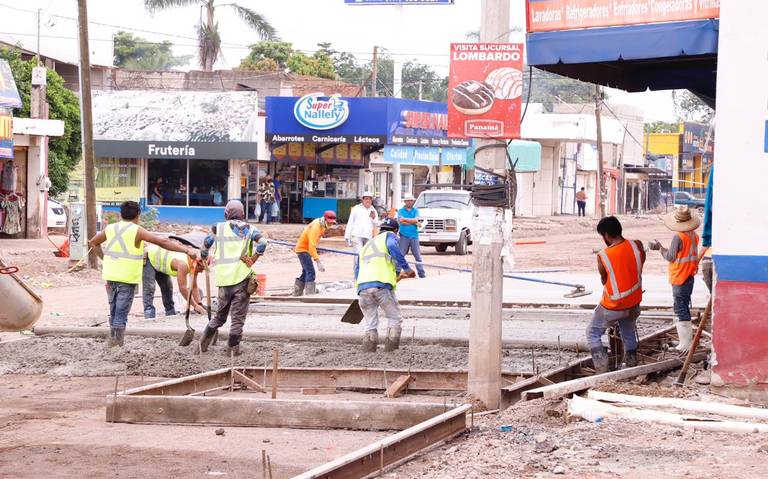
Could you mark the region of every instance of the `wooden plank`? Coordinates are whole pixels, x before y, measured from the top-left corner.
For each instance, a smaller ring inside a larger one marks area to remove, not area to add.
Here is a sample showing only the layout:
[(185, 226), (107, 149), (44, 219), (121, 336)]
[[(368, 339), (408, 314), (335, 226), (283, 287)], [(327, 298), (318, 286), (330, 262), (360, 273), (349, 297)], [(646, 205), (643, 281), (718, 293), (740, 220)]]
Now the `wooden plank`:
[(471, 405), (467, 404), (452, 409), (448, 411), (386, 438), (368, 445), (297, 476), (292, 479), (334, 479), (367, 477), (385, 468), (403, 463), (414, 456), (429, 448), (454, 437), (465, 431), (467, 427), (467, 412), (471, 409)]
[(280, 399), (229, 397), (206, 397), (130, 396), (119, 395), (107, 397), (108, 420), (114, 412), (114, 422), (135, 423), (184, 424), (235, 426), (348, 429), (363, 430), (402, 430), (443, 413), (445, 409), (444, 404), (373, 401), (327, 401), (296, 399)]
[(301, 395), (319, 395), (336, 394), (338, 390), (334, 387), (312, 387), (308, 388), (301, 388)]
[(413, 380), (413, 377), (410, 375), (401, 375), (388, 387), (385, 393), (386, 397), (392, 398), (400, 396), (403, 391), (404, 391)]
[(257, 382), (237, 370), (233, 370), (233, 375), (236, 381), (238, 381), (249, 388), (261, 392), (266, 392), (265, 388)]

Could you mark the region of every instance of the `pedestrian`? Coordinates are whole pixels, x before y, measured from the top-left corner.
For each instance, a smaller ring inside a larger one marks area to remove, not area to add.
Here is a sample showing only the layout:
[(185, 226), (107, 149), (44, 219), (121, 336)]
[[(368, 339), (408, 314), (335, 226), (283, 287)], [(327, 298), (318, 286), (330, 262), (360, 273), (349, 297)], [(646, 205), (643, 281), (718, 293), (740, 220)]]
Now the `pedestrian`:
[(419, 238), (419, 213), (418, 209), (414, 207), (415, 199), (411, 194), (405, 196), (404, 200), (405, 206), (398, 210), (397, 217), (400, 225), (399, 234), (399, 245), (403, 255), (405, 256), (411, 251), (416, 262), (416, 268), (419, 278), (425, 278), (426, 276), (420, 251)]
[(266, 175), (263, 180), (259, 188), (259, 193), (261, 200), (260, 206), (261, 210), (260, 214), (259, 221), (268, 224), (272, 218), (272, 207), (275, 201), (275, 186), (269, 175)]
[(266, 250), (267, 242), (259, 230), (246, 222), (243, 204), (238, 200), (231, 200), (226, 204), (224, 213), (225, 221), (212, 227), (212, 233), (205, 238), (201, 252), (202, 257), (207, 260), (212, 246), (216, 245), (215, 258), (213, 263), (218, 293), (218, 309), (216, 314), (207, 325), (200, 340), (200, 351), (206, 352), (216, 332), (226, 321), (229, 314), (231, 321), (227, 350), (228, 355), (236, 356), (241, 354), (240, 346), (250, 298), (248, 286), (252, 273), (252, 266)]
[(156, 205), (162, 205), (164, 198), (164, 191), (165, 187), (164, 178), (160, 176), (156, 178), (150, 198), (151, 204)]
[(575, 194), (578, 211), (578, 216), (585, 216), (585, 212), (587, 197), (584, 186)]
[(280, 174), (276, 174), (273, 181), (274, 188), (275, 194), (275, 200), (274, 204), (272, 208), (272, 218), (273, 222), (277, 223), (281, 223), (281, 213), (280, 209), (282, 198), (282, 182)]
[[(358, 256), (363, 246), (373, 237), (374, 229), (379, 225), (379, 216), (373, 205), (373, 196), (371, 192), (367, 191), (362, 194), (361, 202), (351, 209), (349, 218), (345, 230), (345, 236), (348, 246), (353, 246)], [(355, 269), (357, 264), (357, 258), (355, 261)]]
[(329, 227), (335, 224), (337, 217), (334, 211), (329, 210), (324, 212), (323, 216), (314, 220), (308, 225), (304, 229), (296, 245), (295, 250), (302, 268), (302, 274), (295, 280), (293, 296), (297, 296), (308, 295), (317, 293), (316, 284), (316, 276), (313, 259), (317, 265), (317, 269), (321, 272), (325, 272), (324, 266), (320, 260), (317, 248), (320, 239)]
[(609, 371), (609, 359), (601, 339), (607, 329), (618, 323), (620, 334), (624, 347), (623, 363), (625, 367), (637, 366), (637, 348), (636, 321), (640, 314), (640, 306), (642, 299), (642, 270), (646, 258), (643, 245), (639, 240), (626, 240), (622, 234), (622, 225), (616, 217), (611, 216), (600, 219), (596, 230), (607, 246), (598, 253), (597, 265), (604, 288), (601, 301), (594, 311), (586, 332), (587, 339), (591, 352), (593, 365), (596, 373), (604, 373)]
[(668, 271), (669, 279), (673, 292), (673, 308), (677, 317), (676, 328), (678, 333), (679, 343), (676, 348), (679, 352), (686, 352), (690, 346), (693, 334), (691, 322), (690, 302), (694, 286), (694, 277), (698, 270), (698, 263), (699, 259), (698, 250), (699, 237), (695, 231), (700, 224), (700, 218), (691, 212), (687, 205), (677, 207), (670, 213), (664, 217), (665, 227), (676, 233), (671, 242), (669, 248), (663, 248), (660, 242), (656, 240), (649, 242), (649, 250), (659, 250), (663, 258), (669, 262)]
[[(102, 277), (105, 281), (109, 305), (110, 336), (107, 347), (123, 346), (126, 325), (137, 285), (141, 282), (144, 256), (144, 243), (150, 243), (174, 252), (186, 253), (193, 262), (198, 260), (198, 253), (196, 249), (182, 245), (169, 239), (159, 237), (139, 226), (140, 206), (136, 201), (125, 201), (120, 206), (121, 221), (109, 225), (89, 240), (89, 246), (103, 259), (102, 270)], [(100, 247), (106, 242), (106, 248)]]
[[(381, 308), (388, 321), (388, 326), (384, 351), (389, 352), (399, 349), (402, 317), (395, 292), (397, 281), (402, 278), (412, 278), (416, 275), (405, 259), (400, 249), (397, 235), (400, 226), (396, 219), (387, 218), (382, 221), (379, 234), (365, 245), (359, 254), (359, 260), (355, 269), (355, 284), (359, 297), (359, 305), (364, 317), (365, 331), (362, 346), (363, 352), (375, 352), (378, 344), (378, 309)], [(396, 272), (399, 267), (401, 274)]]
[[(174, 302), (172, 278), (176, 278), (179, 291), (183, 298), (188, 298), (189, 290), (187, 283), (187, 277), (193, 269), (197, 272), (203, 271), (202, 264), (193, 264), (185, 254), (173, 252), (155, 245), (148, 245), (146, 249), (146, 255), (142, 279), (142, 290), (145, 319), (156, 319), (156, 310), (154, 304), (155, 285), (159, 286), (165, 311), (165, 316), (169, 316), (177, 314)], [(199, 289), (195, 288), (191, 300), (191, 308), (200, 315), (206, 312), (202, 305)]]

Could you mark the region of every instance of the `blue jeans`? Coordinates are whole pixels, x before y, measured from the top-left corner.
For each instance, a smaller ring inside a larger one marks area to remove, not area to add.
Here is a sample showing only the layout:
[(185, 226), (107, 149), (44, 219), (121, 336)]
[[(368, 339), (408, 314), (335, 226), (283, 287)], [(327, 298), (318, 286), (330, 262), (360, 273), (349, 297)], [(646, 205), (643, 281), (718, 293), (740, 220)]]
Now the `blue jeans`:
[(640, 306), (625, 310), (609, 310), (599, 304), (593, 313), (592, 319), (586, 330), (587, 341), (590, 349), (602, 348), (602, 336), (608, 328), (618, 323), (621, 338), (624, 345), (624, 351), (637, 350), (636, 321), (640, 314)]
[(272, 202), (261, 201), (260, 206), (261, 211), (259, 216), (258, 222), (262, 222), (262, 218), (264, 218), (264, 223), (266, 224), (270, 223), (273, 219), (271, 215), (272, 206)]
[(131, 309), (136, 287), (138, 285), (125, 283), (114, 281), (107, 281), (106, 287), (110, 311), (110, 327), (117, 329), (124, 329), (127, 323), (128, 315)]
[(142, 290), (144, 313), (145, 319), (152, 319), (156, 317), (156, 310), (154, 305), (155, 283), (160, 287), (164, 307), (165, 311), (165, 315), (175, 315), (176, 313), (173, 296), (173, 287), (171, 277), (156, 270), (152, 265), (149, 260), (146, 260), (143, 272), (142, 281)]
[(673, 305), (673, 309), (678, 318), (679, 321), (691, 321), (690, 303), (694, 285), (694, 277), (690, 276), (682, 285), (673, 285), (673, 297), (674, 301)]
[[(411, 251), (416, 262), (417, 262), (416, 267), (419, 277), (422, 278), (426, 277), (423, 265), (421, 264), (422, 260), (418, 236), (414, 238), (400, 235), (399, 240), (399, 246), (404, 257), (408, 254), (409, 250)], [(399, 275), (399, 266), (396, 271)]]
[(298, 279), (303, 283), (314, 282), (316, 277), (314, 266), (312, 258), (309, 253), (303, 252), (297, 254), (299, 260), (302, 268), (302, 272)]
[(578, 201), (577, 199), (578, 215), (579, 216), (585, 216), (585, 213), (586, 201)]

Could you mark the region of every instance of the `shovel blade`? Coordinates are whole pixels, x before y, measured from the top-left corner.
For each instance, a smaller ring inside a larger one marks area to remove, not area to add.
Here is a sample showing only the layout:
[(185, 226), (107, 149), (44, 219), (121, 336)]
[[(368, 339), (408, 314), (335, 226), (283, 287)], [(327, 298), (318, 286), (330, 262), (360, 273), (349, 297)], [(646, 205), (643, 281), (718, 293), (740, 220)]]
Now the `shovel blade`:
[(186, 346), (190, 345), (194, 338), (195, 330), (190, 328), (186, 330), (184, 334), (179, 343), (179, 346)]
[(363, 314), (359, 306), (359, 302), (356, 298), (350, 305), (345, 313), (341, 319), (341, 322), (352, 324), (359, 324), (363, 318)]

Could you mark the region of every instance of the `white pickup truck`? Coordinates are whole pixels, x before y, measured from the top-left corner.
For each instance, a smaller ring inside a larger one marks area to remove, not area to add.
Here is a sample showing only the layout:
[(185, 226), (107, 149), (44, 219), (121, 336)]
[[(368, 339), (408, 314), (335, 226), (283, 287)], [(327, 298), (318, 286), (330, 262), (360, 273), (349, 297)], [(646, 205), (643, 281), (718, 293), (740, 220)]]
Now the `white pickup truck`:
[(438, 252), (445, 252), (449, 246), (455, 247), (456, 255), (465, 255), (468, 251), (468, 246), (471, 242), (470, 226), (472, 215), (472, 207), (469, 191), (453, 189), (454, 190), (426, 190), (420, 194), (415, 204), (419, 211), (420, 218), (419, 225), (419, 244), (425, 246), (434, 246)]

